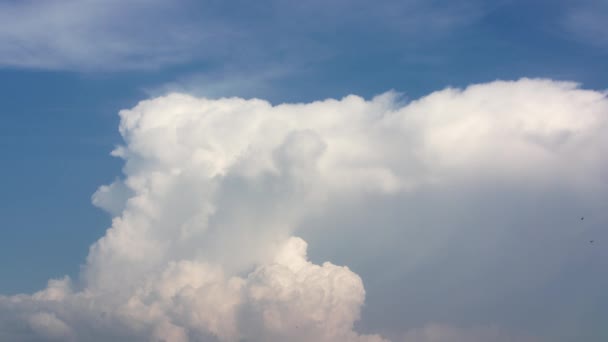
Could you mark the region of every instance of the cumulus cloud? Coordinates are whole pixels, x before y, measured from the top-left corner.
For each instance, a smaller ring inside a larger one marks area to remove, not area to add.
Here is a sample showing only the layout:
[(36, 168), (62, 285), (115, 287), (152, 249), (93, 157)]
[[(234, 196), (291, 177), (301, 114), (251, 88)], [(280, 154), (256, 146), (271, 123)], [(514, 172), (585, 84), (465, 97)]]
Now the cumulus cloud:
[[(361, 277), (346, 266), (309, 261), (306, 242), (295, 235), (305, 235), (310, 217), (331, 217), (345, 202), (361, 201), (358, 212), (373, 214), (374, 203), (368, 199), (386, 198), (403, 207), (402, 196), (417, 196), (430, 189), (452, 189), (456, 185), (501, 183), (533, 189), (558, 186), (571, 193), (606, 193), (607, 149), (608, 100), (605, 93), (581, 89), (575, 83), (524, 79), (512, 82), (499, 81), (460, 89), (444, 89), (405, 105), (393, 92), (367, 100), (356, 96), (306, 103), (273, 105), (260, 99), (225, 98), (213, 100), (178, 93), (143, 101), (132, 109), (120, 111), (120, 132), (125, 142), (112, 153), (124, 160), (124, 177), (98, 189), (92, 202), (113, 216), (112, 226), (91, 248), (79, 282), (68, 279), (51, 280), (47, 288), (35, 294), (0, 297), (0, 335), (16, 341), (63, 339), (89, 340), (226, 341), (384, 341), (382, 335), (356, 332), (355, 323), (360, 320), (366, 294)], [(407, 341), (444, 341), (449, 336), (494, 336), (494, 330), (467, 332), (431, 325), (421, 330), (400, 331)], [(401, 262), (373, 265), (398, 275), (410, 265), (433, 259), (434, 248), (406, 248), (421, 252)], [(364, 227), (369, 242), (383, 235), (385, 226)], [(330, 243), (338, 249), (347, 248), (348, 230)], [(417, 283), (395, 286), (402, 293)], [(320, 232), (328, 241), (331, 228)], [(405, 299), (397, 295), (389, 300), (399, 303)], [(495, 252), (486, 248), (488, 261)]]
[(111, 291), (87, 288), (75, 294), (67, 279), (50, 281), (48, 288), (31, 296), (0, 297), (0, 305), (5, 318), (0, 326), (3, 333), (12, 340), (106, 340), (111, 337), (127, 340), (179, 341), (200, 340), (234, 341), (243, 339), (257, 341), (283, 341), (287, 339), (298, 341), (384, 341), (378, 336), (362, 336), (352, 331), (353, 323), (358, 320), (365, 293), (361, 279), (346, 267), (336, 266), (328, 262), (321, 265), (314, 265), (306, 259), (306, 243), (298, 238), (290, 238), (279, 249), (274, 259), (258, 267), (245, 278), (227, 275), (221, 267), (200, 261), (186, 260), (169, 262), (163, 271), (157, 274), (149, 273), (136, 285)]

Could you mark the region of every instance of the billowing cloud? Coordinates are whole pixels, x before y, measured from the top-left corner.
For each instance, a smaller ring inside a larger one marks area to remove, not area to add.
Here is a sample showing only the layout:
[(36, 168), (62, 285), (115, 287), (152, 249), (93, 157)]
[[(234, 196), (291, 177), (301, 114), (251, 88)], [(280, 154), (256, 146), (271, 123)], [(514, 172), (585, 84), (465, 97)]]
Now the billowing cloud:
[(359, 341), (382, 342), (382, 338), (374, 335), (364, 336), (353, 332), (353, 323), (358, 320), (365, 295), (361, 278), (347, 268), (327, 263), (316, 265), (306, 260), (306, 242), (298, 238), (289, 238), (277, 251), (276, 256), (244, 277), (226, 275), (221, 266), (198, 260), (171, 261), (158, 273), (149, 272), (132, 286), (116, 282), (112, 289), (87, 287), (75, 293), (69, 279), (51, 280), (47, 288), (31, 296), (0, 297), (0, 330), (6, 339), (15, 341), (48, 340), (84, 340), (101, 341), (111, 339), (142, 341), (235, 341), (243, 339), (257, 341)]
[[(368, 100), (355, 96), (309, 103), (273, 105), (260, 99), (227, 98), (212, 100), (178, 93), (143, 101), (132, 109), (121, 111), (120, 131), (125, 142), (112, 153), (124, 160), (124, 177), (94, 193), (92, 202), (113, 215), (112, 227), (91, 248), (79, 283), (66, 278), (50, 281), (47, 288), (35, 294), (0, 297), (0, 337), (12, 340), (52, 340), (279, 341), (382, 341), (385, 334), (363, 334), (353, 327), (360, 320), (366, 294), (363, 284), (375, 280), (363, 278), (347, 267), (328, 263), (316, 264), (309, 260), (306, 242), (295, 235), (323, 236), (336, 250), (349, 250), (349, 231), (332, 232), (331, 224), (311, 228), (311, 218), (325, 218), (334, 224), (347, 203), (359, 203), (349, 217), (373, 216), (377, 207), (398, 208), (397, 219), (407, 217), (404, 209), (422, 203), (424, 212), (443, 205), (429, 200), (438, 192), (445, 203), (454, 189), (479, 188), (498, 182), (509, 188), (522, 188), (537, 194), (556, 187), (568, 193), (605, 198), (608, 140), (604, 133), (608, 123), (608, 100), (605, 93), (580, 89), (575, 83), (524, 79), (513, 82), (500, 81), (457, 89), (445, 89), (404, 105), (396, 93), (387, 93)], [(433, 236), (448, 237), (456, 246), (466, 238), (468, 250), (479, 252), (484, 257), (464, 258), (472, 263), (462, 273), (450, 278), (454, 289), (458, 289), (458, 280), (469, 273), (495, 276), (495, 266), (518, 278), (495, 278), (517, 289), (525, 278), (538, 287), (540, 278), (522, 271), (509, 273), (511, 264), (500, 264), (511, 246), (487, 245), (469, 230), (438, 229), (394, 221), (386, 225), (352, 227), (353, 234), (365, 234), (364, 244), (392, 237), (391, 224), (405, 224), (402, 247), (408, 258), (377, 261), (372, 268), (385, 270), (396, 277), (412, 270), (432, 266), (443, 253)], [(418, 324), (427, 328), (386, 332), (408, 341), (445, 341), (444, 336), (494, 336), (495, 330), (462, 331), (447, 325), (431, 325), (450, 317), (444, 316)], [(391, 282), (390, 298), (381, 299), (402, 307), (415, 296), (411, 289), (432, 289), (436, 281), (427, 284)], [(490, 233), (521, 229), (509, 226), (518, 219), (505, 216), (500, 224), (485, 222)], [(549, 273), (568, 263), (561, 257), (543, 264)], [(407, 239), (419, 234), (429, 237), (427, 245), (409, 245)], [(404, 326), (411, 317), (379, 315), (375, 320), (401, 320)], [(461, 227), (458, 222), (435, 220), (442, 227)], [(426, 316), (424, 308), (412, 307), (412, 316)], [(367, 253), (351, 247), (351, 256)], [(504, 336), (520, 336), (501, 331), (497, 341)]]

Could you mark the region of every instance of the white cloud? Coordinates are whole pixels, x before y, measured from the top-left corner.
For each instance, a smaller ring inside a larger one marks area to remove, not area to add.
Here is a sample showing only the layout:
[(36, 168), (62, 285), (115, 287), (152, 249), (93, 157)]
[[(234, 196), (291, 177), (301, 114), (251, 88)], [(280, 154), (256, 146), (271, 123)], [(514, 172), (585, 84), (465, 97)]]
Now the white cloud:
[[(169, 19), (175, 16), (183, 16), (184, 12), (178, 4), (161, 1), (132, 1), (128, 2), (88, 0), (83, 1), (63, 0), (52, 0), (42, 2), (23, 1), (15, 2), (4, 2), (0, 4), (0, 20), (3, 24), (0, 30), (0, 65), (12, 67), (25, 67), (49, 69), (85, 70), (132, 69), (150, 68), (187, 61), (192, 58), (197, 45), (209, 38), (202, 33), (194, 34), (192, 22)], [(221, 30), (217, 29), (214, 34), (221, 34)]]
[[(287, 339), (298, 341), (384, 341), (378, 336), (363, 336), (353, 332), (353, 324), (358, 318), (365, 294), (361, 279), (347, 268), (325, 263), (321, 266), (313, 264), (306, 259), (306, 243), (298, 238), (290, 238), (279, 250), (274, 260), (258, 267), (245, 278), (226, 275), (220, 267), (202, 261), (186, 260), (169, 262), (159, 274), (149, 273), (139, 279), (139, 283), (132, 287), (121, 284), (111, 290), (90, 287), (76, 293), (71, 288), (67, 279), (50, 281), (48, 288), (31, 296), (0, 297), (0, 312), (10, 318), (1, 320), (0, 330), (13, 340), (88, 340), (105, 340), (112, 335), (120, 339), (168, 341), (208, 340), (235, 341), (241, 339), (257, 341), (283, 341)], [(23, 318), (27, 322), (25, 326), (19, 323)]]
[[(260, 3), (239, 2), (235, 4), (211, 1), (196, 2), (155, 0), (151, 1), (85, 0), (49, 0), (44, 2), (34, 1), (12, 1), (0, 3), (0, 66), (7, 67), (84, 71), (150, 69), (193, 62), (208, 65), (237, 65), (270, 70), (256, 73), (255, 78), (266, 78), (268, 73), (273, 73), (274, 67), (288, 60), (290, 65), (327, 58), (335, 54), (340, 39), (324, 43), (312, 36), (319, 31), (326, 32), (334, 30), (356, 33), (363, 26), (378, 35), (413, 36), (421, 32), (438, 35), (462, 26), (478, 17), (482, 11), (477, 0), (456, 6), (450, 3), (431, 7), (421, 0), (401, 1), (388, 0), (372, 5), (366, 2), (337, 2), (329, 5), (324, 2), (265, 1)], [(201, 78), (217, 78), (212, 74)], [(268, 68), (270, 58), (273, 66)]]
[(45, 339), (63, 341), (72, 339), (71, 336), (71, 330), (66, 324), (57, 318), (54, 313), (39, 312), (29, 315), (27, 320), (33, 332), (41, 337)]
[[(356, 96), (299, 104), (272, 105), (260, 99), (227, 98), (212, 100), (179, 93), (144, 101), (132, 109), (121, 111), (120, 131), (126, 144), (112, 153), (125, 160), (124, 178), (99, 189), (92, 201), (113, 215), (113, 223), (104, 236), (92, 246), (78, 285), (66, 279), (50, 281), (46, 289), (33, 295), (0, 297), (0, 332), (12, 340), (53, 339), (61, 336), (83, 340), (206, 340), (235, 341), (241, 339), (257, 341), (382, 341), (381, 336), (356, 333), (353, 326), (359, 320), (366, 293), (361, 278), (348, 268), (328, 263), (318, 265), (308, 260), (306, 242), (294, 236), (311, 216), (336, 213), (344, 202), (359, 200), (364, 204), (356, 214), (372, 215), (373, 202), (366, 199), (388, 198), (403, 211), (402, 195), (419, 195), (430, 189), (447, 189), (499, 182), (532, 190), (559, 187), (570, 193), (599, 195), (606, 192), (608, 100), (605, 93), (581, 89), (574, 83), (524, 79), (513, 82), (495, 82), (458, 89), (442, 90), (408, 104), (400, 104), (395, 93), (384, 94), (368, 101)], [(410, 264), (432, 260), (436, 249), (404, 244), (408, 251), (419, 251), (416, 257), (373, 266), (397, 274), (411, 269)], [(408, 339), (450, 335), (454, 331), (431, 327), (405, 334)], [(385, 226), (365, 227), (366, 241), (382, 237)], [(506, 251), (472, 244), (485, 253), (483, 260), (492, 260)], [(337, 248), (347, 248), (348, 230), (331, 244)], [(563, 259), (555, 259), (547, 269), (560, 268)], [(388, 299), (397, 303), (406, 299), (398, 295)], [(483, 264), (469, 269), (484, 273)], [(396, 288), (402, 292), (413, 283)], [(468, 238), (467, 230), (457, 233)]]

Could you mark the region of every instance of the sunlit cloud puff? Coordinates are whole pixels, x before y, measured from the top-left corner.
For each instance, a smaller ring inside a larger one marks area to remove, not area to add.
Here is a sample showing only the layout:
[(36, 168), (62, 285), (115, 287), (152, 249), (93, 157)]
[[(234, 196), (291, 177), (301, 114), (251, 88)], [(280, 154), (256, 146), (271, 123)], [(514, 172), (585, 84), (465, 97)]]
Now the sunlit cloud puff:
[[(340, 199), (412, 192), (426, 186), (439, 187), (491, 178), (531, 187), (555, 184), (575, 190), (606, 189), (608, 102), (605, 93), (581, 89), (574, 83), (524, 79), (513, 82), (496, 82), (471, 86), (465, 89), (445, 89), (404, 105), (398, 94), (388, 92), (369, 100), (352, 95), (339, 100), (330, 99), (311, 103), (274, 105), (259, 99), (226, 98), (213, 100), (178, 93), (143, 101), (132, 109), (120, 111), (120, 131), (125, 143), (111, 153), (124, 160), (124, 178), (98, 189), (92, 202), (112, 215), (112, 225), (103, 237), (92, 245), (78, 283), (66, 278), (49, 281), (47, 288), (35, 294), (0, 297), (0, 338), (10, 340), (163, 341), (384, 341), (382, 335), (364, 335), (354, 330), (365, 300), (364, 280), (347, 267), (326, 262), (318, 266), (307, 259), (307, 243), (296, 235), (302, 221), (311, 215), (330, 211)], [(458, 333), (452, 328), (434, 325), (424, 330), (404, 332), (405, 340), (435, 341), (432, 336)], [(482, 329), (470, 336), (488, 336), (496, 332)]]

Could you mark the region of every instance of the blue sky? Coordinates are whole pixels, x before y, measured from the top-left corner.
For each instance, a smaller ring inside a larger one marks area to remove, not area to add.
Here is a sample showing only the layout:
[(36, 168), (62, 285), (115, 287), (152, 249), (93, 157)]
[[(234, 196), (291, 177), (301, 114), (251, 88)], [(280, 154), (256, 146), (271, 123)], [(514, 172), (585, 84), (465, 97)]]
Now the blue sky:
[[(73, 1), (23, 2), (0, 0), (0, 90), (1, 96), (0, 153), (3, 162), (0, 171), (0, 294), (31, 293), (45, 287), (48, 279), (67, 275), (76, 280), (91, 246), (112, 223), (109, 216), (91, 204), (91, 197), (98, 187), (121, 177), (122, 161), (109, 154), (123, 140), (118, 132), (119, 110), (135, 106), (141, 100), (177, 91), (211, 98), (226, 97), (263, 98), (274, 104), (286, 102), (307, 102), (356, 94), (367, 99), (390, 90), (401, 92), (405, 102), (444, 88), (526, 77), (579, 82), (583, 88), (604, 91), (608, 74), (608, 4), (601, 0), (573, 1), (466, 0), (462, 1), (315, 1), (131, 1)], [(332, 256), (331, 248), (320, 242), (318, 253)], [(311, 244), (312, 259), (317, 248)]]

